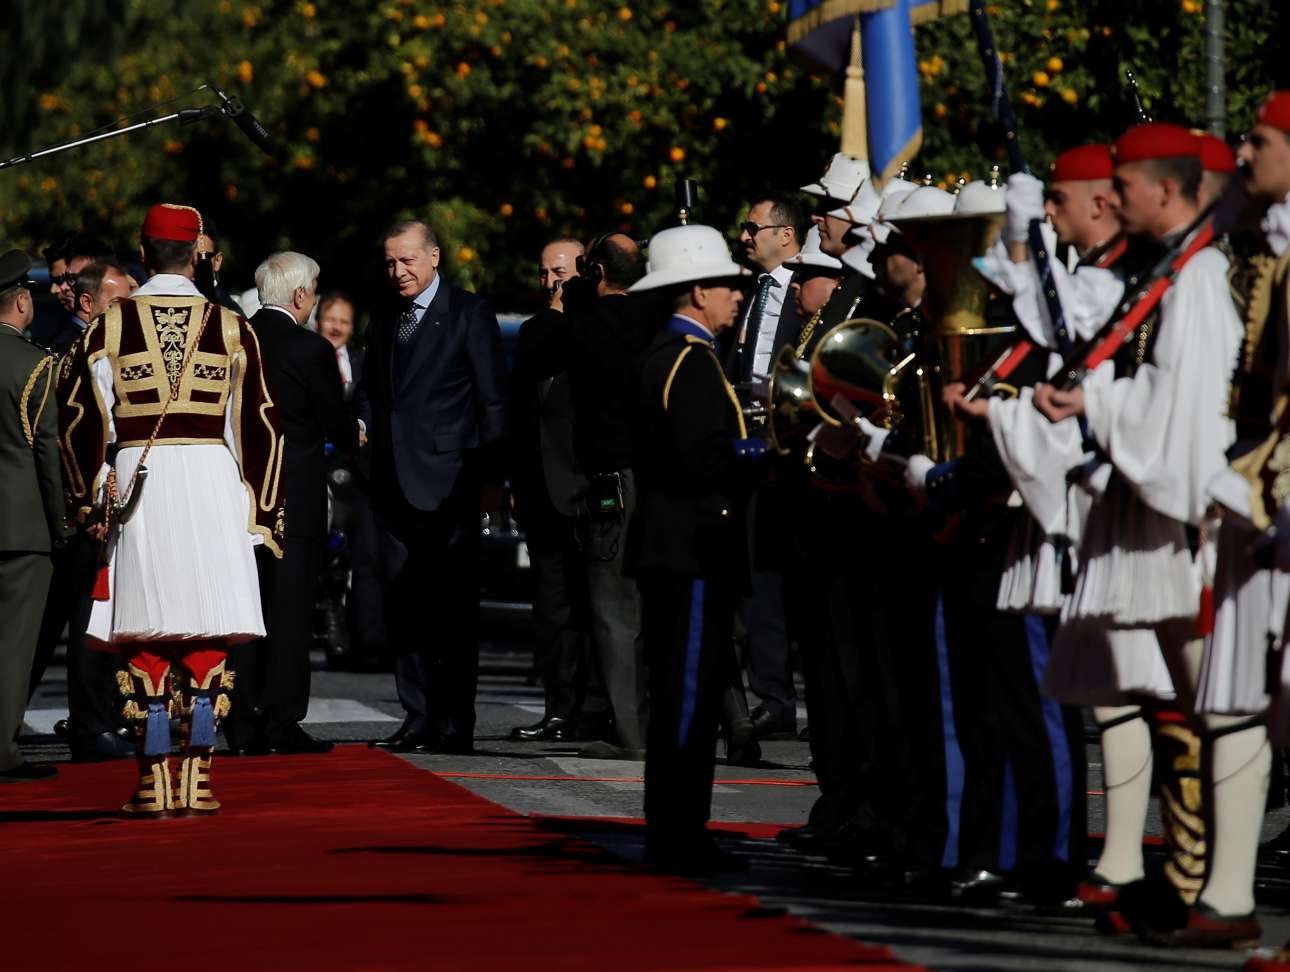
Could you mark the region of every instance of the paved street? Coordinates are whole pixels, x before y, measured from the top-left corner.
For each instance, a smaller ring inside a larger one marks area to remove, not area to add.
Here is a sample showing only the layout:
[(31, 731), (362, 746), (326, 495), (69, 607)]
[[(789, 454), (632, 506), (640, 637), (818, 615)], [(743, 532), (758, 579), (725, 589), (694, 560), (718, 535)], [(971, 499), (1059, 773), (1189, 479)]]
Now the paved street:
[[(786, 909), (834, 931), (892, 947), (899, 958), (939, 970), (1001, 970), (1040, 969), (1049, 972), (1100, 970), (1240, 968), (1245, 956), (1232, 953), (1161, 952), (1127, 939), (1100, 937), (1085, 918), (1042, 917), (1026, 911), (960, 908), (914, 902), (897, 902), (865, 891), (846, 869), (783, 850), (770, 839), (730, 837), (753, 861), (751, 872), (714, 882), (723, 889), (758, 895), (767, 907)], [(541, 689), (526, 684), (529, 655), (513, 642), (485, 645), (478, 703), (478, 752), (471, 757), (415, 756), (408, 761), (519, 812), (547, 817), (640, 818), (641, 763), (581, 759), (573, 746), (511, 743), (506, 737), (511, 727), (535, 721), (542, 713)], [(806, 743), (786, 741), (764, 743), (765, 765), (754, 769), (719, 767), (713, 818), (731, 824), (801, 824), (815, 795)], [(316, 661), (309, 731), (337, 742), (367, 740), (389, 734), (398, 724), (400, 711), (391, 675), (326, 672), (320, 655)], [(63, 760), (68, 752), (51, 730), (65, 707), (64, 669), (53, 666), (29, 713), (25, 747), (36, 759)], [(579, 833), (628, 859), (638, 859), (641, 852), (638, 830), (585, 820), (545, 824)], [(1276, 944), (1290, 936), (1290, 884), (1271, 874), (1261, 891), (1266, 942)], [(1090, 747), (1090, 832), (1102, 830), (1101, 780), (1096, 747)], [(1267, 834), (1276, 834), (1288, 818), (1281, 810), (1269, 817)], [(123, 766), (122, 789), (128, 788), (128, 771)]]

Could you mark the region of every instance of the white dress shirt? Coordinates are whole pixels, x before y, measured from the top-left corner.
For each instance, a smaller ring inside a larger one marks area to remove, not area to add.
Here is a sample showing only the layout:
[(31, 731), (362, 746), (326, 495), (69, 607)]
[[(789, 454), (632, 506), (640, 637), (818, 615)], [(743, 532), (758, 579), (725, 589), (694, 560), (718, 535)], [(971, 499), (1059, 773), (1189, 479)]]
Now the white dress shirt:
[(757, 335), (753, 361), (753, 374), (759, 376), (769, 375), (774, 349), (774, 344), (779, 322), (788, 292), (788, 285), (793, 275), (793, 269), (782, 264), (768, 273), (772, 280), (771, 286), (767, 294), (767, 300)]

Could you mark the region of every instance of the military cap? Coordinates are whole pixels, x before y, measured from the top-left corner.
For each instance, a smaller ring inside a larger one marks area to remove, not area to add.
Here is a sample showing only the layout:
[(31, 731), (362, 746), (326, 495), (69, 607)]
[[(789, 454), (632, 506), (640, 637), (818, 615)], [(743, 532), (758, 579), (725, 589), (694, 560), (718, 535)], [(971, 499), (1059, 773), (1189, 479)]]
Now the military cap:
[(1120, 136), (1112, 146), (1112, 153), (1117, 165), (1179, 157), (1200, 157), (1201, 141), (1189, 130), (1180, 126), (1166, 123), (1153, 122), (1136, 126)]
[(0, 258), (0, 291), (7, 290), (15, 286), (32, 286), (35, 282), (30, 278), (31, 260), (29, 256), (21, 250), (14, 249), (4, 253)]

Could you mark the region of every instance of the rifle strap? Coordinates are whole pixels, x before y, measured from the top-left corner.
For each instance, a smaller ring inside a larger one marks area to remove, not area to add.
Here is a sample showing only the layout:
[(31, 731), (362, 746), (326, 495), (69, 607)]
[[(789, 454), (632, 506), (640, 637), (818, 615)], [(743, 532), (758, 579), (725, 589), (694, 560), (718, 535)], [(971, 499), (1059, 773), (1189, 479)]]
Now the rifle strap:
[(1210, 222), (1200, 229), (1194, 238), (1174, 260), (1170, 265), (1169, 272), (1153, 281), (1147, 290), (1129, 310), (1114, 324), (1109, 333), (1092, 347), (1081, 364), (1085, 371), (1090, 371), (1114, 356), (1160, 302), (1178, 274), (1190, 259), (1210, 244), (1215, 236), (1213, 226)]

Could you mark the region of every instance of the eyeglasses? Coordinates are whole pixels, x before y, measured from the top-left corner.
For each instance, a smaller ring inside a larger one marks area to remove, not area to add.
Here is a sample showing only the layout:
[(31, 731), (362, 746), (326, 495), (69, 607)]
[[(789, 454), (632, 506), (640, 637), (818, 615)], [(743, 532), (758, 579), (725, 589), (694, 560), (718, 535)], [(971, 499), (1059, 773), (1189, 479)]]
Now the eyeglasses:
[(65, 273), (58, 276), (51, 276), (51, 284), (55, 286), (74, 286), (77, 276), (75, 273)]
[(772, 228), (785, 228), (790, 224), (760, 224), (750, 221), (746, 221), (740, 224), (742, 231), (751, 237), (755, 237), (761, 230)]

